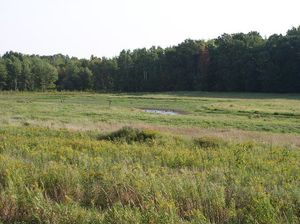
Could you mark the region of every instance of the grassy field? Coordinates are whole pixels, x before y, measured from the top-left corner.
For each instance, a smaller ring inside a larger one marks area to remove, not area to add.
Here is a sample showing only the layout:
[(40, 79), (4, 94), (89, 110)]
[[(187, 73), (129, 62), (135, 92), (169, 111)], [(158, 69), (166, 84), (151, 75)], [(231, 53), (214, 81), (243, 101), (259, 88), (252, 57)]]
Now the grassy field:
[[(230, 130), (237, 129), (247, 131), (255, 131), (273, 133), (300, 134), (300, 95), (249, 94), (205, 93), (198, 92), (190, 93), (186, 92), (159, 94), (115, 94), (61, 93), (13, 93), (7, 92), (0, 94), (0, 106), (1, 122), (5, 124), (30, 124), (51, 127), (56, 127), (71, 128), (81, 130), (87, 130), (98, 129), (104, 126), (107, 131), (118, 128), (124, 125), (136, 125), (174, 127), (178, 129), (182, 128)], [(173, 116), (160, 116), (156, 114), (150, 114), (142, 111), (143, 108), (169, 109), (180, 111), (183, 115)], [(111, 106), (108, 105), (111, 100)]]
[[(104, 94), (82, 93), (23, 93), (1, 92), (0, 100), (0, 223), (178, 223), (300, 223), (300, 95), (290, 95), (186, 92), (153, 94)], [(167, 109), (179, 112), (179, 115), (161, 115), (143, 112), (144, 108)], [(121, 128), (129, 125), (133, 128)]]

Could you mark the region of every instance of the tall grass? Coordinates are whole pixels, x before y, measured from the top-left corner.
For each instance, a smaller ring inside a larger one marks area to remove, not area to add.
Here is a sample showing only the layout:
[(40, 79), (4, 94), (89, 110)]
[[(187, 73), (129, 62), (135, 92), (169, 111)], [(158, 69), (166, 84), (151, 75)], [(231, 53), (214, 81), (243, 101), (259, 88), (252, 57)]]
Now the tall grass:
[[(0, 127), (0, 223), (145, 223), (300, 223), (300, 151), (296, 148), (271, 146), (251, 142), (237, 143), (208, 138), (186, 139), (155, 133), (155, 138), (131, 141), (133, 136), (144, 131), (120, 131), (123, 139), (130, 139), (130, 141), (115, 141), (115, 138), (100, 138), (96, 132), (72, 132), (64, 130), (54, 130), (27, 126), (23, 127)], [(109, 136), (120, 136), (115, 133)]]

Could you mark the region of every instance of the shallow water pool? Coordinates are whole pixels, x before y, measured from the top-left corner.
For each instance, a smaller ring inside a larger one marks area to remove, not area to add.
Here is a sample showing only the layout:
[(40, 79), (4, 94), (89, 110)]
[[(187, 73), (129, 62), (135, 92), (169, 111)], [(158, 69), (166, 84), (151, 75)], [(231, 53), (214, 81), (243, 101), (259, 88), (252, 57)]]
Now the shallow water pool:
[(166, 115), (177, 115), (180, 113), (170, 110), (154, 109), (144, 109), (144, 112), (151, 113), (161, 114)]

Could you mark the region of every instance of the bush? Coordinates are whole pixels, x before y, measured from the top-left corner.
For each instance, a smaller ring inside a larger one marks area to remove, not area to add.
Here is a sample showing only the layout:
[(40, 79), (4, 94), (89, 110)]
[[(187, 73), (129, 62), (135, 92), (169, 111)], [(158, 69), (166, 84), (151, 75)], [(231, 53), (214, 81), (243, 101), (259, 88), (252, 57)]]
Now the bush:
[(211, 137), (200, 137), (195, 139), (194, 140), (194, 144), (199, 147), (204, 148), (215, 148), (220, 147), (220, 146), (225, 144), (226, 143), (222, 140), (217, 138)]
[(158, 133), (154, 131), (150, 130), (140, 130), (135, 128), (127, 127), (123, 127), (123, 128), (117, 131), (110, 133), (109, 134), (100, 136), (98, 139), (101, 140), (117, 141), (126, 142), (130, 144), (134, 142), (146, 142), (150, 140), (154, 140), (158, 135)]

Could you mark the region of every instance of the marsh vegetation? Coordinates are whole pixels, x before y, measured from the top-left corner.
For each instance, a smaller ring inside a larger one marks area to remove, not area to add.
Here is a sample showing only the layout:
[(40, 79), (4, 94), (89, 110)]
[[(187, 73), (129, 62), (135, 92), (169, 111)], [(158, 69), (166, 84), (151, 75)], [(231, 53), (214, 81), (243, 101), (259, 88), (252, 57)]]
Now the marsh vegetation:
[[(103, 94), (81, 93), (15, 93), (1, 92), (0, 97), (0, 112), (1, 116), (0, 137), (0, 223), (177, 223), (300, 223), (300, 193), (299, 106), (300, 95), (247, 94), (188, 92), (156, 94)], [(146, 113), (137, 108), (159, 108), (189, 112), (183, 115), (167, 115)], [(239, 138), (240, 133), (244, 133), (245, 137)], [(111, 99), (111, 105), (107, 104), (107, 99)], [(260, 140), (257, 135), (263, 136)]]

